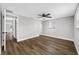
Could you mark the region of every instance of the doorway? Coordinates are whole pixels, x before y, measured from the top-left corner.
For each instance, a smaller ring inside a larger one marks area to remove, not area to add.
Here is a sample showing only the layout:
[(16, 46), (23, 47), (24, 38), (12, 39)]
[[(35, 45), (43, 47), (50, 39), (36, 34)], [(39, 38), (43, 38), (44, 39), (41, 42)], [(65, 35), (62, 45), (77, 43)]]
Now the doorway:
[(2, 23), (3, 21), (2, 27), (2, 31), (3, 29), (2, 34), (2, 45), (1, 43), (2, 47), (2, 53), (5, 53), (6, 51), (6, 47), (7, 49), (6, 45), (6, 41), (9, 40), (13, 40), (13, 38), (16, 38), (16, 25), (17, 21), (16, 23), (17, 17), (16, 16), (12, 11), (5, 9), (3, 12), (3, 19)]

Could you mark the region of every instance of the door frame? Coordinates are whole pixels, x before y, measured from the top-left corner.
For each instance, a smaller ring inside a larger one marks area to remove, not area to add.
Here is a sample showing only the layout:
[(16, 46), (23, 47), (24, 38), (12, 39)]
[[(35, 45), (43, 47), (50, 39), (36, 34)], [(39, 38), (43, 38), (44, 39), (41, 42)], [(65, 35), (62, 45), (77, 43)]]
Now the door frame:
[[(4, 9), (2, 10), (2, 22), (3, 24), (2, 24), (2, 32), (6, 32), (6, 25), (3, 25), (6, 24), (6, 11), (7, 9)], [(17, 17), (15, 18), (15, 36), (17, 38), (17, 33), (16, 32), (17, 31), (17, 18), (19, 17), (15, 14), (13, 13)], [(6, 40), (5, 37), (3, 37), (1, 39), (5, 39), (4, 41), (4, 51), (6, 51)], [(2, 46), (2, 43), (1, 43), (1, 46)], [(6, 34), (5, 34), (6, 37)], [(2, 42), (2, 41), (1, 42)]]

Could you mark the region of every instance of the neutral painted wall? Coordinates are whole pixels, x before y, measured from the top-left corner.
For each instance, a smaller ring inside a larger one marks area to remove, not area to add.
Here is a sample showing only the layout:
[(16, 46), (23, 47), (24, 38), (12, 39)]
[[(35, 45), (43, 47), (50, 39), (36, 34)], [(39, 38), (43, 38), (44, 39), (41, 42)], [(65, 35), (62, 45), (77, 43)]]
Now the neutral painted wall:
[(34, 37), (39, 36), (42, 30), (41, 29), (42, 26), (41, 21), (37, 20), (36, 20), (32, 18), (21, 16), (18, 17), (17, 30), (17, 41), (21, 41), (27, 39)]
[(0, 7), (0, 55), (1, 53), (1, 5)]
[[(73, 41), (74, 37), (74, 18), (72, 17), (64, 17), (66, 18), (62, 18), (53, 20), (45, 21), (41, 24), (43, 24), (43, 30), (42, 35), (52, 36), (53, 37), (65, 39)], [(49, 28), (48, 24), (49, 26), (49, 22), (52, 22), (52, 26), (54, 27), (50, 28)]]
[[(77, 29), (77, 25), (78, 27), (79, 25), (78, 26), (79, 22), (79, 4), (74, 18), (74, 23), (75, 21), (74, 26), (74, 37), (75, 45), (78, 53), (79, 55), (79, 27)], [(77, 22), (78, 22), (78, 23), (77, 23)]]

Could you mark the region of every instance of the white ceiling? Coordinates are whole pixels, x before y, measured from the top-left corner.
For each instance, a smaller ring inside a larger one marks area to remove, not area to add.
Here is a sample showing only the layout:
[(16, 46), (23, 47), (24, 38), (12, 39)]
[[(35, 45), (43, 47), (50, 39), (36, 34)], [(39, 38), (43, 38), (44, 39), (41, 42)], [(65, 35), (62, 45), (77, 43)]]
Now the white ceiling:
[(46, 13), (51, 13), (51, 14), (54, 19), (57, 18), (65, 17), (69, 16), (73, 16), (75, 12), (77, 5), (76, 3), (15, 3), (17, 4), (13, 3), (6, 3), (8, 4), (3, 3), (2, 5), (6, 8), (13, 11), (15, 13), (19, 15), (25, 16), (28, 17), (37, 17), (38, 14), (48, 12)]

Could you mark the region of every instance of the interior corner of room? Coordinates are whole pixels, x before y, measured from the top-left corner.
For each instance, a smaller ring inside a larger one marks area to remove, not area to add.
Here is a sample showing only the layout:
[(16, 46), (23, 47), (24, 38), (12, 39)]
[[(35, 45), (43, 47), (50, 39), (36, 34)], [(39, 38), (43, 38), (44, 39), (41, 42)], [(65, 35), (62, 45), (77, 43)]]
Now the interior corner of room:
[[(28, 5), (27, 3), (20, 3), (19, 5), (18, 3), (15, 4), (15, 3), (11, 3), (10, 5), (9, 3), (2, 3), (2, 4), (0, 4), (0, 55), (2, 50), (4, 50), (6, 52), (7, 51), (8, 54), (11, 54), (12, 52), (8, 53), (8, 51), (13, 51), (14, 50), (8, 49), (11, 46), (12, 49), (14, 47), (14, 49), (18, 49), (20, 51), (20, 47), (19, 46), (21, 46), (21, 48), (23, 47), (24, 48), (24, 51), (23, 52), (21, 52), (22, 54), (24, 53), (24, 54), (32, 54), (31, 52), (33, 52), (33, 54), (35, 53), (35, 54), (53, 54), (56, 53), (56, 54), (67, 54), (67, 52), (68, 52), (69, 54), (77, 54), (78, 53), (79, 54), (79, 4), (78, 3), (64, 3), (64, 4), (63, 3), (56, 3), (54, 4), (54, 3), (38, 3), (38, 4), (35, 4), (35, 3), (29, 3)], [(29, 47), (26, 47), (26, 46), (28, 46), (28, 45), (33, 45), (33, 49), (31, 49)], [(16, 40), (16, 43), (13, 43), (14, 41), (13, 42), (11, 40), (15, 39)], [(76, 48), (77, 53), (74, 53), (74, 49)], [(72, 45), (73, 49), (70, 49), (71, 47), (70, 44)], [(15, 52), (16, 54), (20, 54), (20, 52), (17, 53), (16, 51)], [(45, 49), (46, 48), (47, 50), (44, 50), (44, 51), (42, 49)], [(7, 43), (7, 41), (11, 43)], [(26, 41), (26, 45), (24, 45)], [(67, 46), (63, 46), (67, 44)], [(47, 46), (44, 48), (43, 46)], [(57, 52), (57, 51), (61, 51), (61, 52)], [(49, 48), (49, 47), (52, 47), (52, 48)], [(63, 51), (60, 50), (63, 49)], [(40, 50), (40, 52), (37, 51)], [(53, 51), (56, 51), (56, 52), (53, 52)], [(28, 43), (30, 42), (31, 44)], [(56, 42), (55, 40), (57, 40)], [(16, 45), (16, 47), (14, 45)], [(7, 51), (7, 49), (9, 50)], [(33, 49), (35, 49), (34, 51)], [(26, 51), (26, 53), (24, 53)], [(51, 53), (50, 51), (52, 51)], [(60, 47), (60, 48), (57, 48)], [(67, 51), (68, 48), (68, 51)], [(47, 40), (45, 41), (45, 40)], [(17, 43), (19, 43), (17, 44)], [(49, 44), (49, 43), (51, 43)], [(58, 43), (56, 44), (56, 43)], [(12, 44), (10, 45), (10, 44)], [(20, 44), (18, 45), (18, 44)], [(59, 44), (61, 44), (59, 45)], [(73, 45), (73, 44), (75, 44)], [(9, 45), (7, 46), (7, 45)], [(13, 45), (11, 46), (11, 45)], [(74, 45), (76, 45), (74, 46)], [(57, 46), (55, 47), (55, 46)], [(37, 50), (37, 49), (39, 49)], [(57, 50), (57, 49), (59, 49)], [(30, 51), (28, 52), (28, 51)], [(54, 40), (53, 39), (54, 39)], [(45, 42), (46, 42), (46, 43)], [(48, 43), (47, 42), (48, 42)], [(53, 42), (53, 43), (52, 43)], [(33, 43), (33, 44), (32, 44)], [(46, 43), (47, 43), (47, 44)], [(69, 43), (70, 43), (70, 44)], [(69, 45), (68, 44), (69, 44)], [(53, 45), (53, 46), (52, 45)], [(55, 46), (54, 46), (55, 45)], [(13, 47), (12, 47), (13, 46)], [(23, 46), (24, 46), (24, 47)], [(40, 47), (41, 46), (41, 47)], [(25, 47), (25, 48), (24, 48)], [(42, 48), (43, 47), (43, 48)], [(70, 48), (69, 48), (70, 47)], [(53, 49), (54, 48), (54, 49)], [(56, 49), (56, 50), (55, 50)], [(66, 50), (65, 50), (66, 49)], [(43, 52), (42, 51), (43, 51)], [(46, 51), (46, 52), (45, 51)], [(67, 52), (66, 51), (67, 51)]]

